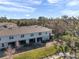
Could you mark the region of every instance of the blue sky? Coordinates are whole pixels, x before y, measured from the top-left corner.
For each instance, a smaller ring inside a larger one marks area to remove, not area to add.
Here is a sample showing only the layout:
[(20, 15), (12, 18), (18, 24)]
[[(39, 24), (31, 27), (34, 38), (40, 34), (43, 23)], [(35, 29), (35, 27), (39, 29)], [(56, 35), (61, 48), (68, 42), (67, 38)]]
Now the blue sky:
[(0, 16), (5, 16), (9, 18), (36, 18), (40, 16), (53, 17), (58, 17), (63, 15), (74, 16), (78, 16), (79, 14), (79, 0), (0, 0)]

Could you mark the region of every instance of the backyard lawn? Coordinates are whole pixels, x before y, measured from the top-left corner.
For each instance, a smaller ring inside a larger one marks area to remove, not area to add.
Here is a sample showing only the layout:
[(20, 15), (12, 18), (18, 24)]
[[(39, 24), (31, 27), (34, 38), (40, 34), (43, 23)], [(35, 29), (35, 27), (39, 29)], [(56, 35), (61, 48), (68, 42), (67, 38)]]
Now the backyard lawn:
[(56, 51), (56, 46), (52, 46), (50, 47), (45, 47), (32, 50), (24, 52), (24, 53), (16, 55), (14, 55), (14, 59), (42, 59), (40, 58), (44, 57), (55, 54), (57, 50)]

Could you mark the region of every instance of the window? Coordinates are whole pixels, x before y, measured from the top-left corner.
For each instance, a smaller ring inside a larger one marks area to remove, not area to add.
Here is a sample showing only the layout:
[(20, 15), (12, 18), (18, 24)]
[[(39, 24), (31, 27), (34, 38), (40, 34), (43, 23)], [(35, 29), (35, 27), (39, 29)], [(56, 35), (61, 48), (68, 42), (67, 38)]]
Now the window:
[(46, 33), (47, 35), (47, 32)]
[(1, 42), (1, 37), (0, 40)]
[(2, 42), (2, 47), (4, 47), (4, 44)]
[(10, 36), (9, 39), (14, 39), (14, 37), (12, 36)]
[(40, 33), (39, 31), (39, 35), (42, 35), (41, 31)]
[(22, 39), (24, 36), (24, 34), (22, 34), (21, 37)]
[(31, 35), (32, 36), (34, 36), (33, 32)]

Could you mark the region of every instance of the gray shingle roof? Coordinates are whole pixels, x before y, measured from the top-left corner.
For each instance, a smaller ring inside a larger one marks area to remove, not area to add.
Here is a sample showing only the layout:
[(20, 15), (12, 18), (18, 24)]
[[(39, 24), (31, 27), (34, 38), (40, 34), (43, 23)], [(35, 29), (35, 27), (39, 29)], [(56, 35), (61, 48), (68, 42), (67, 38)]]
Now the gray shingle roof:
[(11, 35), (24, 34), (30, 33), (41, 32), (51, 31), (52, 30), (45, 27), (35, 25), (33, 26), (26, 26), (20, 27), (10, 28), (6, 28), (2, 30), (0, 30), (0, 36), (7, 36)]

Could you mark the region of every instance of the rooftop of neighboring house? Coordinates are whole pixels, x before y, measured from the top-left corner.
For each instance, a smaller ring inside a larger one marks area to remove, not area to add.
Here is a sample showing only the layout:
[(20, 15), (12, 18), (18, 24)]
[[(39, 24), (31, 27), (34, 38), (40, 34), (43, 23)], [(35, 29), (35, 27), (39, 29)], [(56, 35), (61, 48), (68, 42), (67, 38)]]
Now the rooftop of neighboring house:
[(14, 23), (6, 22), (2, 23), (0, 23), (0, 29), (10, 28), (12, 27), (16, 27), (18, 26)]

